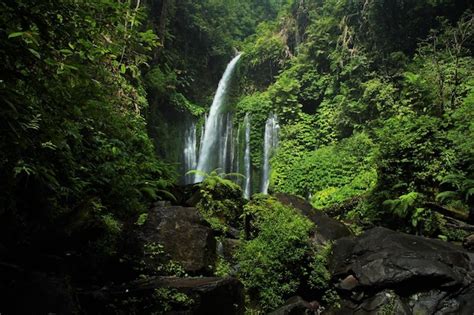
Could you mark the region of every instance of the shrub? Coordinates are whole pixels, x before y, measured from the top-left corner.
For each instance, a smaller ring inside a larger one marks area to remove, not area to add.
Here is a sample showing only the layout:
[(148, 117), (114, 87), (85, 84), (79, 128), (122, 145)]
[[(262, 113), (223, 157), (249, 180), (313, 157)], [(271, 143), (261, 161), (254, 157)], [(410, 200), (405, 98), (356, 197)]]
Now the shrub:
[(217, 171), (213, 171), (209, 174), (204, 174), (204, 179), (200, 186), (201, 199), (197, 205), (198, 209), (206, 220), (210, 223), (213, 228), (217, 230), (223, 231), (227, 230), (228, 225), (239, 226), (244, 201), (242, 197), (242, 190), (238, 185), (227, 179), (225, 177), (233, 174), (218, 174)]
[(298, 213), (292, 208), (286, 207), (272, 198), (261, 195), (256, 195), (254, 200), (245, 206), (245, 214), (252, 217), (252, 224), (256, 236), (250, 240), (244, 240), (237, 253), (237, 258), (240, 265), (240, 278), (248, 290), (252, 301), (257, 302), (262, 309), (266, 311), (276, 307), (284, 302), (285, 297), (295, 293), (300, 286), (301, 276), (304, 272), (304, 261), (310, 247), (309, 242), (309, 233), (313, 225), (310, 221)]

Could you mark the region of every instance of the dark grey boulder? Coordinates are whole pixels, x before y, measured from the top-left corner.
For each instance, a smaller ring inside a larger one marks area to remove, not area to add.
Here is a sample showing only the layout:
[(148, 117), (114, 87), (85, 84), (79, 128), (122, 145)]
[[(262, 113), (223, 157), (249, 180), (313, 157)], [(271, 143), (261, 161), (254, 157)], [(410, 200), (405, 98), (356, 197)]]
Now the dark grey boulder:
[(182, 265), (187, 272), (192, 274), (205, 273), (210, 273), (215, 263), (216, 257), (216, 243), (214, 233), (207, 223), (195, 208), (174, 206), (170, 207), (157, 207), (150, 210), (147, 220), (140, 232), (140, 237), (143, 243), (154, 243), (162, 245), (166, 254), (173, 260)]
[(426, 238), (397, 232), (384, 228), (379, 227), (367, 231), (358, 237), (341, 238), (335, 242), (329, 264), (329, 268), (335, 287), (342, 296), (341, 309), (330, 309), (324, 314), (355, 314), (359, 315), (378, 314), (415, 314), (419, 315), (446, 314), (474, 314), (474, 292), (472, 263), (469, 253), (457, 246), (440, 240)]
[(341, 238), (346, 237), (351, 235), (350, 230), (342, 223), (328, 216), (324, 213), (313, 208), (310, 203), (302, 198), (288, 194), (278, 193), (275, 196), (278, 201), (283, 204), (292, 207), (296, 209), (310, 220), (316, 225), (316, 229), (312, 237), (313, 242), (317, 244), (323, 244), (329, 241), (334, 241)]
[(471, 263), (467, 254), (460, 248), (446, 242), (400, 233), (379, 227), (368, 231), (356, 238), (346, 238), (336, 242), (334, 246), (329, 268), (334, 277), (342, 280), (352, 274), (359, 282), (359, 287), (366, 288), (373, 290), (388, 288), (405, 288), (416, 291), (425, 288), (434, 288), (463, 287), (471, 282)]

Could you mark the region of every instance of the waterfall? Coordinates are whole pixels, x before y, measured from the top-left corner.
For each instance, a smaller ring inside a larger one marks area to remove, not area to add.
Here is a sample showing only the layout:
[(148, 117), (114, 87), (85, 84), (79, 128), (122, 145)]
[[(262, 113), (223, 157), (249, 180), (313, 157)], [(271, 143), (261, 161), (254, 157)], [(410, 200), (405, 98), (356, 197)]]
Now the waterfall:
[[(197, 164), (197, 154), (196, 131), (196, 123), (192, 122), (189, 126), (185, 132), (185, 137), (184, 160), (184, 166), (185, 174), (189, 171), (195, 169)], [(187, 174), (184, 179), (185, 184), (193, 183), (194, 177), (192, 174)]]
[(200, 137), (199, 154), (198, 156), (200, 156), (202, 152), (203, 145), (204, 139), (204, 133), (205, 127), (207, 123), (207, 115), (205, 115), (204, 119), (204, 123), (201, 129)]
[(251, 194), (251, 170), (250, 147), (250, 121), (249, 116), (247, 113), (244, 119), (245, 136), (245, 140), (244, 163), (244, 174), (245, 178), (244, 185), (244, 198), (249, 199)]
[[(202, 145), (197, 165), (197, 169), (207, 173), (211, 171), (215, 168), (221, 166), (219, 161), (226, 152), (222, 153), (221, 149), (222, 143), (221, 139), (223, 134), (223, 108), (225, 104), (224, 100), (228, 90), (233, 73), (241, 55), (238, 55), (229, 63), (220, 81), (205, 125)], [(195, 176), (195, 182), (199, 182), (203, 180), (203, 176), (199, 174)]]
[(270, 161), (271, 155), (276, 147), (278, 143), (278, 135), (279, 127), (276, 115), (272, 114), (267, 120), (265, 125), (264, 144), (263, 168), (262, 171), (262, 181), (261, 192), (267, 195), (269, 186), (270, 172)]
[(234, 166), (236, 147), (236, 139), (234, 133), (232, 121), (232, 117), (230, 117), (230, 121), (227, 123), (231, 125), (231, 127), (229, 137), (228, 139), (229, 143), (228, 145), (229, 149), (229, 170), (230, 172), (234, 172)]
[(234, 171), (238, 173), (241, 173), (241, 168), (240, 170), (241, 165), (240, 160), (240, 152), (241, 154), (240, 145), (241, 126), (240, 122), (238, 125), (237, 133), (235, 137), (235, 149), (236, 153), (235, 158), (235, 165), (232, 169), (232, 171)]
[(221, 130), (225, 128), (225, 131), (222, 136), (220, 140), (219, 151), (219, 167), (224, 171), (231, 170), (230, 165), (231, 164), (229, 160), (232, 158), (232, 135), (233, 131), (232, 116), (230, 113), (227, 113), (226, 117), (222, 116), (221, 121), (222, 126)]

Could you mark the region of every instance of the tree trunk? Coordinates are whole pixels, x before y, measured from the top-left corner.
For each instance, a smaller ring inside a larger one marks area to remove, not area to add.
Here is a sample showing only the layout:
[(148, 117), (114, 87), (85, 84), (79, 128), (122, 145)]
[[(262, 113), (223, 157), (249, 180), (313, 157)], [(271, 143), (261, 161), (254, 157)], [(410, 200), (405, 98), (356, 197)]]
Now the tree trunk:
[(161, 44), (161, 48), (163, 48), (165, 44), (166, 25), (167, 23), (168, 14), (169, 0), (162, 0), (161, 8), (160, 11), (158, 29), (157, 33)]

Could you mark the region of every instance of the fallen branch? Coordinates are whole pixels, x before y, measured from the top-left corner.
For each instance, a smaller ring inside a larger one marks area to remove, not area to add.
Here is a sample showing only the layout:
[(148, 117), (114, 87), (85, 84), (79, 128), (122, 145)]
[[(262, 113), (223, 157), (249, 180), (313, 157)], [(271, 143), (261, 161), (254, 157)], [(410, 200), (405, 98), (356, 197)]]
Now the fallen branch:
[(425, 207), (440, 213), (448, 217), (454, 218), (459, 220), (466, 221), (468, 220), (468, 214), (444, 207), (444, 206), (431, 202), (425, 202)]
[(474, 225), (471, 225), (459, 220), (449, 217), (445, 217), (445, 218), (447, 221), (446, 226), (451, 228), (460, 229), (465, 231), (474, 232)]

